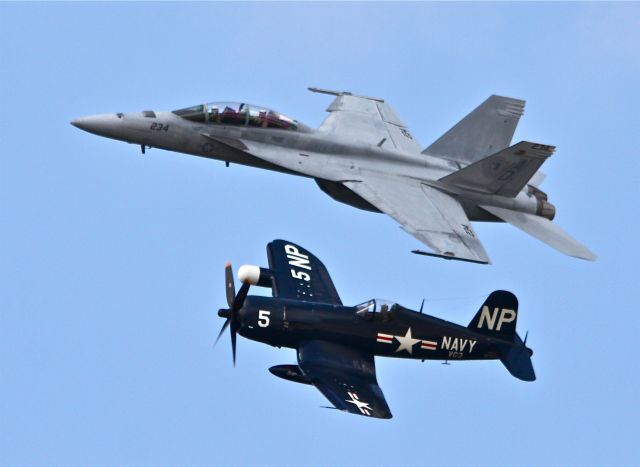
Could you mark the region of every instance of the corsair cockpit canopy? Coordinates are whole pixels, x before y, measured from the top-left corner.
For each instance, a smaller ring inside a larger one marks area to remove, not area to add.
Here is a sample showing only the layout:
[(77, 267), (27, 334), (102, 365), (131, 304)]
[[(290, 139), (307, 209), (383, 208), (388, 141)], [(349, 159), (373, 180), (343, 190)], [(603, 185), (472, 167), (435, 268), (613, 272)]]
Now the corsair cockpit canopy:
[(297, 121), (280, 113), (267, 108), (238, 102), (215, 102), (195, 106), (173, 111), (174, 114), (186, 119), (197, 122), (227, 125), (246, 126), (292, 130), (298, 130), (305, 126)]
[(373, 299), (356, 306), (356, 314), (360, 317), (367, 320), (386, 321), (392, 320), (396, 315), (399, 308), (399, 304), (383, 299)]

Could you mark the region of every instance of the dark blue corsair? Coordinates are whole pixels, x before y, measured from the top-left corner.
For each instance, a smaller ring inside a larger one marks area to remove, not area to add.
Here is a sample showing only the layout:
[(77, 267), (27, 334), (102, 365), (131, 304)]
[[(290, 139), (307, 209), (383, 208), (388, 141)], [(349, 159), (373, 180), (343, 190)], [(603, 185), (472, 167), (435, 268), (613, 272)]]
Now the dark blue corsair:
[[(226, 319), (218, 337), (230, 326), (233, 357), (235, 363), (237, 333), (247, 338), (274, 346), (297, 349), (298, 365), (278, 365), (269, 369), (274, 375), (296, 382), (315, 385), (337, 409), (356, 414), (379, 418), (393, 417), (376, 378), (374, 355), (425, 360), (478, 360), (499, 359), (513, 376), (525, 381), (535, 381), (535, 376), (530, 357), (532, 353), (516, 332), (518, 301), (512, 293), (505, 291), (492, 292), (466, 328), (462, 326), (381, 300), (373, 300), (354, 306), (343, 305), (324, 265), (312, 254), (296, 244), (282, 240), (275, 240), (267, 245), (269, 269), (243, 265), (237, 274), (243, 285), (236, 296), (231, 265), (226, 266), (227, 299), (230, 309), (220, 309), (218, 314)], [(271, 287), (273, 298), (247, 295), (250, 285)]]

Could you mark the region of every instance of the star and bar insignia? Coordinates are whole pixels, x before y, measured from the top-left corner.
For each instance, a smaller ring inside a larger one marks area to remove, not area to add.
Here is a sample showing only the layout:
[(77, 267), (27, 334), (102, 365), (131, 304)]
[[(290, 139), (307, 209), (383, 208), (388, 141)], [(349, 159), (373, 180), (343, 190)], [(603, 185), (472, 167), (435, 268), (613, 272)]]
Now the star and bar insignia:
[(413, 346), (418, 343), (420, 343), (420, 348), (424, 350), (437, 350), (437, 341), (424, 340), (413, 338), (410, 326), (404, 336), (392, 335), (378, 332), (376, 341), (380, 343), (393, 344), (394, 339), (398, 341), (399, 345), (395, 352), (399, 352), (406, 350), (409, 354), (413, 355)]

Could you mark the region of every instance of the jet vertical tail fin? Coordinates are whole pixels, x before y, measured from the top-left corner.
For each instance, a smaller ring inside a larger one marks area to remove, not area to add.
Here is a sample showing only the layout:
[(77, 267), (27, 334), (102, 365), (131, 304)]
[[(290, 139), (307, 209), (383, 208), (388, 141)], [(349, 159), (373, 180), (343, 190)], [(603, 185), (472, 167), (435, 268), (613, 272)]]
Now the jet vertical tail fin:
[(447, 159), (464, 165), (468, 165), (509, 146), (520, 118), (524, 111), (525, 101), (507, 97), (492, 95), (421, 153), (427, 155)]

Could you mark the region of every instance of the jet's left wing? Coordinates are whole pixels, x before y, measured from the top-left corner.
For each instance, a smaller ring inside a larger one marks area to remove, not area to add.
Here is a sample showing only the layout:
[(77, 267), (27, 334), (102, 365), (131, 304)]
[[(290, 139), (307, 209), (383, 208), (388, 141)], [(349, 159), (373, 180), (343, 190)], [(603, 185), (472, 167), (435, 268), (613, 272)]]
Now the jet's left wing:
[(459, 202), (451, 196), (439, 190), (413, 179), (369, 176), (358, 181), (348, 181), (343, 184), (401, 224), (403, 229), (433, 249), (435, 253), (415, 252), (428, 255), (486, 264), (490, 261), (469, 220)]
[(274, 297), (280, 297), (343, 305), (329, 274), (323, 263), (314, 255), (299, 245), (283, 240), (274, 240), (267, 245), (267, 250), (269, 265), (273, 278), (272, 292)]
[(375, 363), (373, 354), (335, 343), (323, 341), (307, 341), (300, 345), (297, 352), (299, 366), (303, 372), (320, 391), (337, 409), (359, 415), (387, 419), (392, 417), (391, 413), (376, 378)]

